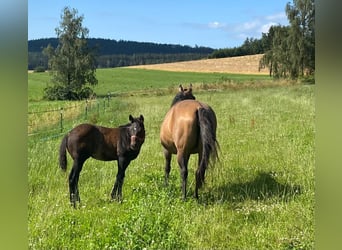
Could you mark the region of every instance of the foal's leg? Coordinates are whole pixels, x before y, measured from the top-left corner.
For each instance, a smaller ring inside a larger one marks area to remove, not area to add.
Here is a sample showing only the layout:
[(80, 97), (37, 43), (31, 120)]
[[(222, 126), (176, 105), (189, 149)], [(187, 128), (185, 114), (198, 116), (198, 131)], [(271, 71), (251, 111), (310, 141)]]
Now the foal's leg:
[(165, 185), (168, 185), (169, 174), (171, 169), (171, 161), (172, 155), (168, 150), (164, 149), (165, 163)]
[(177, 159), (180, 169), (180, 173), (182, 180), (182, 186), (183, 200), (187, 199), (186, 198), (187, 179), (188, 175), (188, 167), (189, 155), (186, 155), (182, 152), (178, 152), (177, 155)]
[(75, 158), (74, 161), (73, 166), (69, 175), (69, 184), (70, 198), (71, 206), (72, 204), (75, 209), (76, 207), (76, 203), (77, 201), (80, 202), (80, 197), (78, 188), (78, 184), (79, 176), (83, 166), (83, 164), (85, 160), (81, 160), (77, 158)]
[(118, 171), (114, 185), (111, 193), (111, 197), (113, 200), (116, 199), (119, 201), (122, 199), (122, 188), (125, 176), (125, 172), (130, 162), (130, 160), (126, 159), (123, 157), (119, 157), (118, 160)]

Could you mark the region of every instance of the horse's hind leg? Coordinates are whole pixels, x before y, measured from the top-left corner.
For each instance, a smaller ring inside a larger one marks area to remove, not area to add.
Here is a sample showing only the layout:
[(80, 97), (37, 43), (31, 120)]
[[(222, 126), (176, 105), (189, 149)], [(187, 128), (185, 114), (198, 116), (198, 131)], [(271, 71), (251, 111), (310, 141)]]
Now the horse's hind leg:
[(171, 169), (171, 159), (172, 155), (168, 150), (164, 149), (165, 163), (165, 185), (168, 185), (169, 174)]
[(202, 154), (203, 153), (199, 152), (198, 157), (198, 169), (196, 171), (196, 184), (194, 196), (198, 201), (199, 196), (198, 193), (199, 188), (202, 186), (202, 180), (204, 180), (204, 175), (203, 171), (199, 170), (201, 169), (200, 163), (201, 165)]
[(73, 166), (69, 175), (69, 184), (70, 198), (71, 206), (72, 204), (75, 209), (76, 207), (76, 202), (80, 202), (80, 197), (78, 187), (78, 183), (80, 172), (81, 172), (84, 161), (84, 160), (75, 159), (73, 165)]
[(186, 200), (187, 179), (188, 175), (188, 163), (190, 156), (188, 156), (180, 152), (179, 151), (177, 155), (177, 159), (180, 169), (180, 173), (182, 180), (182, 188), (183, 200)]

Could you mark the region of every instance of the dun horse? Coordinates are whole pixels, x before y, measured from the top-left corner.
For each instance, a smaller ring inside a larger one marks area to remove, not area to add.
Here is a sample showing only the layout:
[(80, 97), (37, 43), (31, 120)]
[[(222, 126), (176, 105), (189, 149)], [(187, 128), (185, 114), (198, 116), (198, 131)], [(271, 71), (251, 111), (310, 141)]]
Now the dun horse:
[(168, 184), (168, 180), (171, 167), (171, 162), (172, 154), (176, 154), (182, 180), (182, 187), (183, 199), (186, 200), (186, 194), (188, 171), (188, 162), (191, 154), (198, 154), (198, 167), (196, 171), (196, 177), (195, 198), (198, 199), (198, 190), (204, 182), (205, 176), (205, 172), (209, 163), (209, 158), (217, 159), (218, 155), (217, 151), (218, 147), (218, 143), (216, 139), (216, 131), (217, 123), (216, 116), (212, 108), (206, 104), (196, 100), (192, 93), (192, 84), (189, 89), (184, 89), (180, 84), (179, 91), (172, 102), (170, 110), (167, 113), (161, 126), (160, 135), (161, 143), (164, 149), (165, 162), (165, 183)]
[(122, 196), (122, 188), (125, 175), (125, 171), (131, 161), (137, 157), (144, 142), (145, 138), (144, 119), (143, 115), (137, 118), (133, 118), (130, 114), (129, 117), (130, 123), (116, 128), (109, 128), (87, 124), (81, 124), (71, 130), (63, 139), (60, 146), (59, 159), (60, 167), (66, 172), (67, 164), (66, 149), (73, 159), (73, 165), (69, 177), (70, 202), (76, 208), (76, 201), (80, 202), (80, 198), (78, 186), (79, 176), (85, 161), (90, 157), (98, 160), (107, 161), (117, 160), (118, 164), (118, 170), (115, 182), (111, 194), (111, 198), (121, 200)]

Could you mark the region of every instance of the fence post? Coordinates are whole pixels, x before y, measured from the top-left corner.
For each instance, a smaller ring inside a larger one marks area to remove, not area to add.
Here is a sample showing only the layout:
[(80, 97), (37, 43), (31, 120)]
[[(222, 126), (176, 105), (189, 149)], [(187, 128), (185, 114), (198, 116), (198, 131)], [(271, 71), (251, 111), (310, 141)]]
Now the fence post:
[(110, 102), (110, 97), (111, 99), (110, 92), (107, 93), (108, 106), (109, 108)]
[(86, 104), (85, 113), (85, 119), (87, 119), (88, 107), (88, 100), (86, 100)]
[(60, 112), (60, 127), (62, 133), (63, 131), (63, 107), (61, 107)]

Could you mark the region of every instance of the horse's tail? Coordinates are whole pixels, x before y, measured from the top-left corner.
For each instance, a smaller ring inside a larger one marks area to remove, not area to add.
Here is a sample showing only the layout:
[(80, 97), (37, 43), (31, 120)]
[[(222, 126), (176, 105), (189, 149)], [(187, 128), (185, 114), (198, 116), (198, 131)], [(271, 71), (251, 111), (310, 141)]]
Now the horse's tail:
[(68, 137), (68, 135), (65, 135), (63, 139), (62, 140), (60, 147), (59, 154), (59, 164), (62, 170), (65, 171), (66, 171), (67, 167), (67, 162), (66, 149)]
[(196, 173), (196, 181), (199, 185), (198, 188), (200, 188), (204, 182), (206, 169), (209, 164), (211, 159), (215, 162), (218, 158), (218, 150), (219, 146), (218, 142), (216, 138), (216, 117), (214, 111), (209, 107), (208, 109), (202, 108), (198, 109), (198, 118), (200, 131), (200, 135), (202, 143), (202, 156), (199, 167)]

